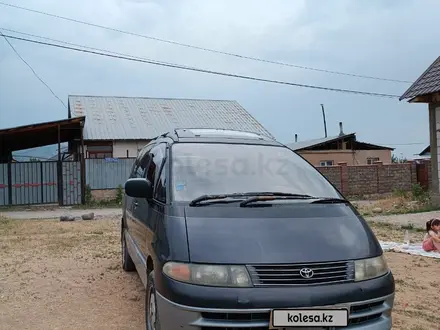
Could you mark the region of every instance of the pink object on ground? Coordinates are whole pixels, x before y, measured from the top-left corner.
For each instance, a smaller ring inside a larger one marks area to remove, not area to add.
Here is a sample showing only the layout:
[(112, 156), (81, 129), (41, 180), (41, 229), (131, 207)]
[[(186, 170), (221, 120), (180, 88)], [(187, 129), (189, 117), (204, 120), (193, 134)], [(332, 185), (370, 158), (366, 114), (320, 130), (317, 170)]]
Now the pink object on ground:
[(424, 251), (428, 252), (436, 250), (432, 238), (428, 237), (430, 238), (425, 239), (422, 244), (422, 247)]

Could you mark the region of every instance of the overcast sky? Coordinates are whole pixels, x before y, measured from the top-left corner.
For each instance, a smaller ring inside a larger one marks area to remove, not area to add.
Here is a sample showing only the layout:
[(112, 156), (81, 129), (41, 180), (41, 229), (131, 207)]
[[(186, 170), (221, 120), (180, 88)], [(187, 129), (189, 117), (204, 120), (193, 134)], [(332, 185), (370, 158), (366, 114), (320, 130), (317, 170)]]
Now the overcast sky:
[[(135, 0), (1, 0), (9, 3), (154, 37), (270, 60), (323, 69), (402, 80), (414, 81), (440, 54), (437, 23), (440, 1), (434, 0), (401, 0), (303, 0), (230, 0), (163, 0), (159, 1)], [(329, 135), (339, 134), (338, 121), (343, 122), (345, 132), (356, 132), (358, 140), (395, 147), (397, 155), (403, 154), (409, 158), (429, 144), (427, 105), (409, 104), (404, 101), (270, 84), (209, 75), (107, 58), (30, 44), (10, 39), (15, 48), (66, 104), (68, 94), (216, 99), (235, 99), (283, 143), (293, 142), (295, 132), (301, 140), (324, 137), (320, 103), (325, 105)], [(0, 27), (99, 48), (206, 69), (298, 83), (401, 95), (410, 84), (354, 78), (241, 59), (173, 45), (65, 21), (0, 5)], [(67, 111), (2, 39), (0, 43), (0, 128), (67, 118)]]

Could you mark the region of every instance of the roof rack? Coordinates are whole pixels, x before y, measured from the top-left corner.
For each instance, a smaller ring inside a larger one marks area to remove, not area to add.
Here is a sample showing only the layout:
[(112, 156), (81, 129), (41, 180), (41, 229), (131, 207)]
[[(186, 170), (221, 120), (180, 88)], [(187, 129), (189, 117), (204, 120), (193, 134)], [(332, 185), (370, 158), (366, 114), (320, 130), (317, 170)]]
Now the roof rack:
[(206, 128), (178, 128), (174, 130), (177, 137), (182, 138), (212, 137), (235, 138), (257, 139), (264, 140), (274, 140), (266, 135), (259, 134), (254, 132), (243, 131), (230, 129)]

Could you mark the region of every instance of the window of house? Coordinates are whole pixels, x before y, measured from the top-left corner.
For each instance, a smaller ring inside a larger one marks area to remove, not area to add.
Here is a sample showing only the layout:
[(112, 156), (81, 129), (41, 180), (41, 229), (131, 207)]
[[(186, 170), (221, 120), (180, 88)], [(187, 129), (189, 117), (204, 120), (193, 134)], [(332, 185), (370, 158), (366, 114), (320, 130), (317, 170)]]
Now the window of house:
[(380, 160), (379, 157), (369, 157), (371, 158), (367, 158), (367, 164), (370, 165), (374, 164), (374, 163), (379, 161)]
[(88, 145), (87, 148), (87, 158), (93, 159), (97, 159), (112, 158), (113, 156), (113, 147), (110, 145), (104, 145), (98, 146)]
[(334, 165), (334, 161), (332, 160), (323, 160), (321, 161), (320, 162), (320, 166), (332, 166)]

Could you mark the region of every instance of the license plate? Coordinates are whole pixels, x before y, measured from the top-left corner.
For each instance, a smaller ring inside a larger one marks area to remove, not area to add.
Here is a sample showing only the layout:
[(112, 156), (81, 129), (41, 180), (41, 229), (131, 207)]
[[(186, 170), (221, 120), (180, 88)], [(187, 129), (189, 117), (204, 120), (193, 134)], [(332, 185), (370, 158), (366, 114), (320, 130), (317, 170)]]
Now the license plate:
[(305, 327), (317, 329), (320, 327), (344, 327), (348, 325), (348, 319), (349, 315), (347, 309), (300, 309), (294, 310), (288, 309), (290, 310), (273, 310), (271, 314), (271, 328), (273, 329), (297, 327), (305, 328)]

